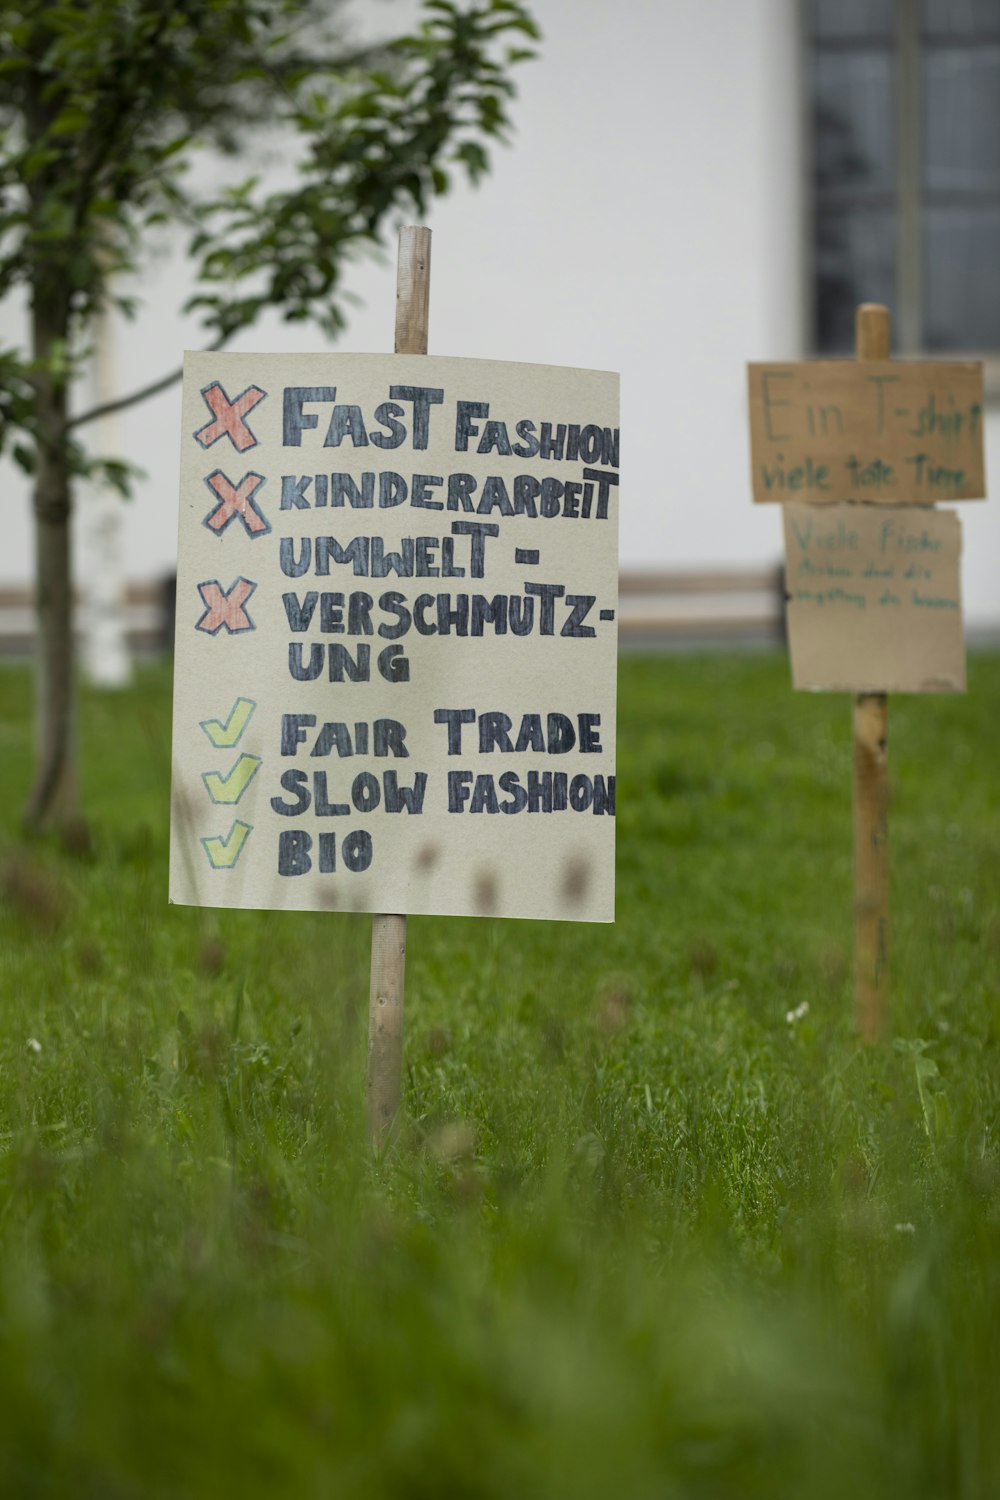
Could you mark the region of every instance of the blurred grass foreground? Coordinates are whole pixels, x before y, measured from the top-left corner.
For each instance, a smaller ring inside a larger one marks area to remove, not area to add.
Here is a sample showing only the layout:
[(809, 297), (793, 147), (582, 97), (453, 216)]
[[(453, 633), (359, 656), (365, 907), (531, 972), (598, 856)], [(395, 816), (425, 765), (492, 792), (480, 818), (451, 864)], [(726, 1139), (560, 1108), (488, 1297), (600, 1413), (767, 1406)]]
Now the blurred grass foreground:
[(792, 694), (778, 654), (625, 659), (621, 675), (617, 926), (410, 919), (407, 971), (407, 1122), (397, 1149), (375, 1162), (364, 1149), (363, 1090), (370, 923), (363, 917), (183, 910), (166, 906), (170, 680), (153, 665), (127, 695), (85, 701), (84, 773), (95, 839), (88, 857), (21, 842), (16, 820), (30, 777), (30, 683), (22, 667), (0, 670), (0, 1173), (0, 1471), (3, 1494), (20, 1497), (475, 1497), (479, 1500), (698, 1497), (986, 1497), (1000, 1494), (1000, 783), (1000, 655), (972, 656), (967, 697), (894, 699), (890, 704), (893, 1032), (886, 1047), (864, 1050), (851, 1033), (851, 750), (848, 700)]

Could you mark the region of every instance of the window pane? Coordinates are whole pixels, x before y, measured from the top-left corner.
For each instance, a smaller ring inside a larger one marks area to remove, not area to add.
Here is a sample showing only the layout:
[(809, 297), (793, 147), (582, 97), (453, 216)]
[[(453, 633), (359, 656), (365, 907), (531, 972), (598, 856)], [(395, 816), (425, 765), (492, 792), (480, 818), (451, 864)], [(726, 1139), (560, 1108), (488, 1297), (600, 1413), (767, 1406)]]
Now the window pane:
[(813, 34), (820, 39), (842, 39), (853, 37), (869, 39), (876, 36), (891, 36), (893, 27), (893, 0), (811, 0)]
[(932, 35), (960, 37), (975, 34), (1000, 34), (1000, 0), (922, 0), (921, 18), (924, 32)]
[(956, 349), (979, 350), (1000, 348), (1000, 270), (997, 265), (1000, 242), (1000, 206), (983, 209), (947, 208), (929, 209), (925, 216), (924, 253), (924, 309), (925, 343), (930, 350)]
[(858, 302), (873, 301), (893, 305), (895, 293), (896, 226), (894, 213), (888, 208), (821, 209), (817, 212), (815, 254), (816, 284), (816, 331), (818, 350), (823, 353), (852, 353), (854, 345), (854, 313)]
[(818, 192), (857, 195), (891, 192), (894, 188), (895, 150), (892, 62), (888, 54), (869, 52), (819, 52), (814, 63), (815, 182)]
[(950, 47), (930, 49), (924, 57), (924, 185), (929, 192), (1000, 192), (1000, 45), (966, 49)]

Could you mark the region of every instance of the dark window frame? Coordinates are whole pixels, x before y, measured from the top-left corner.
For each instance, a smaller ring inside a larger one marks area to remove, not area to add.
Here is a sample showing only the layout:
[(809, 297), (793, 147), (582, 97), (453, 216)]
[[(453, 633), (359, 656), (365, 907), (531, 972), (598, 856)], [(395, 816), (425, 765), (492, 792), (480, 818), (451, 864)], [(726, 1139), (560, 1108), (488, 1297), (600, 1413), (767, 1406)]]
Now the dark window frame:
[[(837, 208), (864, 208), (867, 214), (892, 214), (896, 242), (892, 268), (894, 294), (891, 298), (894, 349), (907, 358), (927, 353), (924, 332), (924, 213), (967, 201), (1000, 209), (1000, 191), (926, 190), (924, 182), (923, 144), (924, 126), (923, 68), (925, 47), (971, 49), (981, 45), (1000, 46), (1000, 20), (981, 31), (936, 31), (923, 28), (921, 0), (891, 0), (887, 27), (818, 33), (816, 0), (801, 0), (801, 29), (805, 47), (807, 112), (812, 150), (810, 169), (810, 339), (814, 349), (830, 354), (851, 352), (840, 347), (835, 350), (821, 337), (819, 288), (823, 253), (820, 236), (824, 216), (834, 235), (847, 231), (847, 220), (837, 221)], [(883, 189), (866, 183), (852, 189), (845, 168), (836, 186), (816, 181), (822, 165), (817, 148), (816, 112), (822, 101), (818, 81), (821, 58), (850, 52), (888, 57), (891, 67), (889, 114), (893, 166), (892, 181)], [(988, 348), (934, 347), (933, 356), (983, 359), (989, 394), (1000, 397), (1000, 339), (994, 339)]]

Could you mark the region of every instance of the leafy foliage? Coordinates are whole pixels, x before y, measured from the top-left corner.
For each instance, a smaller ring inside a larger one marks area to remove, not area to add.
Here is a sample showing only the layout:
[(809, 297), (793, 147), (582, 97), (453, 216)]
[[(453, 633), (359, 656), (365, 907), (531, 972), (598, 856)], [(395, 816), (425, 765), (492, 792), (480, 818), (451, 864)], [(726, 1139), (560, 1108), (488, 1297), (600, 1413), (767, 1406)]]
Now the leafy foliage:
[[(0, 10), (0, 297), (24, 287), (34, 308), (45, 310), (50, 335), (30, 351), (0, 350), (0, 441), (24, 468), (32, 468), (32, 449), (59, 436), (74, 471), (86, 466), (82, 448), (68, 435), (81, 416), (56, 435), (33, 395), (41, 380), (59, 389), (70, 383), (86, 351), (86, 326), (123, 275), (139, 268), (145, 234), (158, 225), (176, 221), (189, 227), (198, 287), (190, 306), (202, 314), (207, 337), (222, 343), (273, 306), (291, 320), (315, 319), (330, 333), (341, 327), (341, 267), (350, 248), (376, 239), (392, 211), (423, 208), (432, 194), (446, 191), (456, 169), (476, 180), (487, 167), (486, 142), (505, 137), (511, 66), (531, 54), (511, 39), (534, 40), (537, 28), (520, 0), (428, 1), (417, 33), (360, 55), (335, 45), (335, 7), (310, 0), (18, 0)], [(300, 166), (292, 188), (269, 189), (254, 177), (207, 194), (191, 164), (210, 148), (241, 158), (266, 131), (283, 139)]]

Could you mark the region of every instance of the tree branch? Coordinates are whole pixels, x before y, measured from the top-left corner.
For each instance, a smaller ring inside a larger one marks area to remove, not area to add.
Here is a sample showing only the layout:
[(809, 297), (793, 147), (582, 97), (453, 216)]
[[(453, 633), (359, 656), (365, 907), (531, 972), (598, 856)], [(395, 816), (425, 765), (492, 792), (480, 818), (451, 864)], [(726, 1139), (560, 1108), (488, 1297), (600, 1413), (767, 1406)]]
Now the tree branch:
[[(62, 430), (67, 432), (98, 419), (103, 416), (119, 412), (161, 393), (181, 380), (183, 373), (182, 366), (155, 381), (127, 395), (100, 404), (69, 419)], [(231, 336), (227, 334), (221, 337), (202, 352), (215, 352), (224, 347)]]

